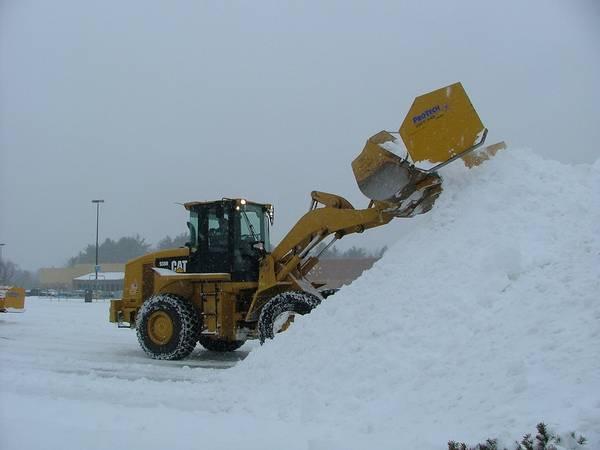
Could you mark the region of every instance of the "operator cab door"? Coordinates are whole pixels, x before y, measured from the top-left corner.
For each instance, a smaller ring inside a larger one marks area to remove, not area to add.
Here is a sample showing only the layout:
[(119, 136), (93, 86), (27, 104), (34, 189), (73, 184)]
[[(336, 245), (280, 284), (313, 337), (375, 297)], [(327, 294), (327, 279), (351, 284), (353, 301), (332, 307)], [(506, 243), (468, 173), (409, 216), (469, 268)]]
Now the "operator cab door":
[(228, 205), (218, 204), (204, 207), (202, 212), (199, 216), (198, 244), (198, 252), (194, 256), (192, 266), (192, 271), (200, 273), (231, 273), (232, 265), (232, 227), (233, 223), (232, 218), (231, 209)]
[(245, 204), (236, 212), (235, 219), (235, 227), (233, 253), (233, 267), (232, 280), (239, 281), (257, 281), (259, 277), (259, 265), (262, 254), (258, 249), (253, 246), (258, 243), (263, 242), (263, 248), (268, 248), (268, 231), (266, 231), (266, 218), (262, 206), (251, 204)]

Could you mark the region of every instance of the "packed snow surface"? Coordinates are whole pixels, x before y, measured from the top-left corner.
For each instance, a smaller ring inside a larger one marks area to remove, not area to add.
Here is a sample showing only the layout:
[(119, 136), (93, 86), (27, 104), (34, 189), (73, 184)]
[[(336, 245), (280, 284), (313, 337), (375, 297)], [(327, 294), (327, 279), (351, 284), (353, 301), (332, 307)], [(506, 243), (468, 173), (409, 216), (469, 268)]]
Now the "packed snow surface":
[[(114, 329), (107, 321), (107, 305), (27, 299), (27, 313), (0, 318), (0, 447), (8, 449), (58, 448), (65, 449), (123, 447), (129, 448), (296, 449), (446, 449), (448, 439), (473, 443), (496, 437), (508, 446), (543, 421), (559, 432), (577, 431), (587, 437), (589, 450), (600, 448), (600, 164), (571, 166), (545, 160), (528, 151), (506, 150), (481, 166), (468, 171), (457, 162), (442, 170), (444, 191), (431, 212), (411, 220), (409, 229), (372, 269), (264, 346), (248, 345), (228, 357), (198, 350), (187, 361), (167, 362), (145, 359), (131, 331)], [(215, 369), (234, 365), (250, 351), (248, 357), (227, 370)]]

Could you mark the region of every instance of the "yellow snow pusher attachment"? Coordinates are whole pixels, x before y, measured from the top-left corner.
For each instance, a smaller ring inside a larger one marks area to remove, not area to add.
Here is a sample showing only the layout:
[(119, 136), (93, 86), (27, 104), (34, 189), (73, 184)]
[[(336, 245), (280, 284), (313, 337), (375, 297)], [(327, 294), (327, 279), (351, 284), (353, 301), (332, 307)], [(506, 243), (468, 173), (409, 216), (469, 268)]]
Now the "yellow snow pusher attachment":
[[(413, 103), (398, 132), (381, 131), (369, 138), (362, 152), (351, 164), (360, 190), (373, 201), (389, 203), (387, 211), (398, 217), (409, 217), (429, 211), (441, 192), (441, 177), (436, 173), (440, 168), (460, 158), (470, 167), (478, 165), (506, 146), (503, 142), (482, 148), (487, 136), (487, 131), (470, 101), (461, 83), (456, 83), (415, 98)], [(399, 140), (398, 135), (402, 138), (403, 146)]]
[(25, 289), (18, 287), (4, 286), (0, 286), (0, 313), (4, 312), (8, 312), (11, 310), (21, 310), (24, 308), (25, 294)]

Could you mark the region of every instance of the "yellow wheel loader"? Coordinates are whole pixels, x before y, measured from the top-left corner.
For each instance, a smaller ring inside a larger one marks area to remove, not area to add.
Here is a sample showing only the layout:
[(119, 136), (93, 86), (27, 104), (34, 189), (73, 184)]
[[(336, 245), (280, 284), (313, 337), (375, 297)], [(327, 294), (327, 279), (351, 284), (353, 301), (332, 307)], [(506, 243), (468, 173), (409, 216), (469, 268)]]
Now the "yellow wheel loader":
[(436, 170), (461, 157), (469, 165), (476, 165), (493, 154), (499, 146), (493, 146), (477, 153), (486, 139), (487, 132), (470, 102), (461, 84), (457, 83), (416, 98), (398, 133), (382, 131), (369, 138), (362, 152), (351, 164), (360, 189), (370, 200), (366, 208), (357, 209), (340, 195), (314, 191), (310, 209), (273, 249), (270, 244), (269, 229), (273, 222), (273, 206), (237, 198), (206, 202), (191, 202), (184, 205), (189, 212), (189, 241), (185, 247), (151, 253), (128, 262), (125, 271), (123, 299), (111, 300), (110, 321), (127, 328), (135, 328), (140, 345), (150, 357), (158, 359), (179, 359), (187, 357), (198, 343), (212, 351), (233, 351), (249, 339), (259, 339), (261, 343), (289, 327), (295, 316), (307, 314), (332, 292), (305, 277), (318, 261), (317, 245), (328, 238), (326, 248), (346, 235), (385, 225), (396, 217), (409, 217), (429, 211), (442, 190), (442, 180)]

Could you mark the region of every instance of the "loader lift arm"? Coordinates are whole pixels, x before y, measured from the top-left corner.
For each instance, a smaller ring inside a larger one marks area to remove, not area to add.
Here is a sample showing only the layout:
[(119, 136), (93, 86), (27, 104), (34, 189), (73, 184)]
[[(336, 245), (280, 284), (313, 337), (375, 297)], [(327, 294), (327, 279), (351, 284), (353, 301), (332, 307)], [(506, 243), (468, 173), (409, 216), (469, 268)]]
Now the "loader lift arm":
[(318, 263), (319, 255), (310, 255), (319, 244), (333, 234), (333, 239), (329, 242), (328, 247), (336, 240), (353, 233), (360, 233), (367, 229), (387, 224), (396, 216), (394, 206), (390, 202), (371, 201), (366, 209), (355, 209), (352, 204), (341, 196), (314, 190), (311, 194), (311, 208), (292, 228), (272, 252), (264, 257), (261, 263), (258, 288), (246, 317), (248, 321), (255, 319), (260, 308), (278, 285), (298, 284), (297, 289), (312, 291), (315, 295), (321, 296), (304, 277)]
[[(273, 258), (280, 263), (284, 263), (289, 259), (290, 253), (297, 254), (306, 254), (328, 236), (332, 234), (338, 239), (348, 234), (361, 232), (366, 229), (386, 224), (393, 219), (393, 215), (385, 212), (380, 202), (375, 208), (375, 202), (371, 202), (366, 209), (356, 209), (343, 197), (333, 194), (314, 191), (310, 194), (312, 199), (311, 209), (302, 217), (298, 221), (272, 252)], [(320, 203), (324, 207), (317, 207)]]

